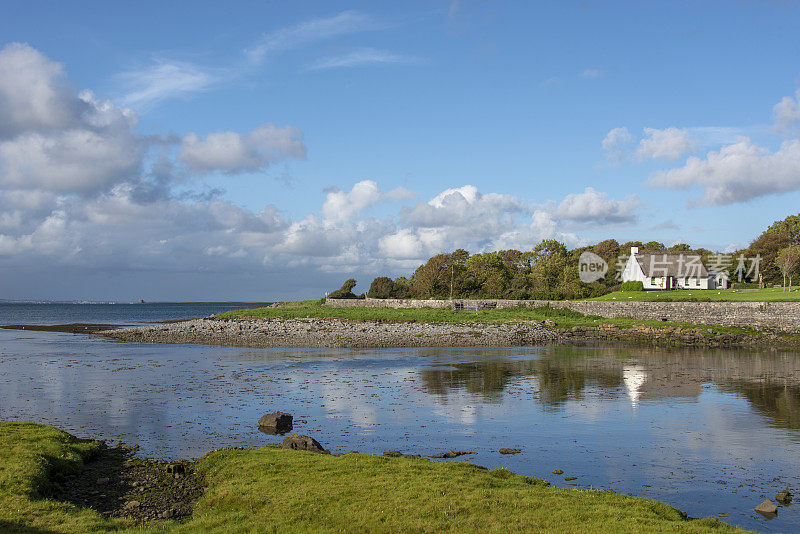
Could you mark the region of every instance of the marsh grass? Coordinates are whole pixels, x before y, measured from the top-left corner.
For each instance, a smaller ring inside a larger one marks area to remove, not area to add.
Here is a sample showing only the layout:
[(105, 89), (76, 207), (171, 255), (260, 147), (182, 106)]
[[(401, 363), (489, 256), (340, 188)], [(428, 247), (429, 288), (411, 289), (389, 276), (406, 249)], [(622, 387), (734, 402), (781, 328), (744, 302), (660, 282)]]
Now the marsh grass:
[(391, 458), (353, 453), (338, 457), (266, 447), (257, 450), (223, 449), (210, 453), (196, 463), (196, 469), (204, 474), (209, 487), (197, 505), (193, 516), (187, 523), (162, 522), (139, 526), (122, 519), (106, 519), (93, 510), (45, 499), (47, 487), (59, 472), (79, 470), (83, 462), (97, 452), (100, 443), (76, 439), (54, 428), (27, 423), (0, 422), (0, 530), (15, 532), (243, 532), (311, 531), (316, 532), (530, 531), (576, 533), (603, 532), (741, 532), (715, 519), (685, 521), (678, 510), (660, 502), (599, 491), (550, 487), (544, 480), (516, 475), (504, 469), (490, 471), (468, 463)]

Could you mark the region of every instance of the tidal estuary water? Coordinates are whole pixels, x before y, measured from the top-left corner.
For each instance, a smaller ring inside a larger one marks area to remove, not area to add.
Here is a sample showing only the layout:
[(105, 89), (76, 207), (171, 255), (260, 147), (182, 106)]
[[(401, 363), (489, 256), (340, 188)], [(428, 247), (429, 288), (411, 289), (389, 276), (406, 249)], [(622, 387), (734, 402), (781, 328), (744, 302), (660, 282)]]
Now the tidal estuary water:
[[(766, 520), (752, 508), (785, 488), (800, 495), (800, 353), (598, 346), (589, 348), (549, 347), (349, 350), (247, 349), (199, 346), (118, 343), (84, 335), (0, 329), (0, 420), (27, 420), (57, 426), (77, 435), (141, 445), (140, 455), (157, 458), (192, 458), (223, 445), (257, 447), (283, 439), (257, 431), (257, 419), (264, 413), (279, 410), (294, 414), (294, 431), (313, 436), (334, 452), (380, 453), (393, 450), (426, 456), (454, 449), (476, 453), (455, 459), (549, 479), (554, 485), (602, 488), (664, 501), (696, 517), (732, 514), (721, 519), (752, 530), (779, 532), (800, 532), (800, 504), (781, 507), (776, 519)], [(13, 305), (0, 305), (0, 324), (50, 324), (84, 322), (128, 324), (203, 316), (239, 305)], [(522, 448), (520, 455), (500, 455), (498, 448)]]

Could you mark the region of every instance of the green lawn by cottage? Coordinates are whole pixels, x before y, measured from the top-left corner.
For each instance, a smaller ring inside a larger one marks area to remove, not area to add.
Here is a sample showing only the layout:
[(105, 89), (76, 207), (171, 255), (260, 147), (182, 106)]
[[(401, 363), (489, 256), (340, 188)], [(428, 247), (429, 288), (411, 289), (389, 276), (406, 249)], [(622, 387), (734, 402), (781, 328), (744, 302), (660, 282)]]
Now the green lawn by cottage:
[(550, 488), (545, 481), (516, 475), (504, 469), (489, 471), (469, 463), (432, 461), (353, 454), (338, 457), (266, 447), (253, 450), (224, 449), (210, 453), (196, 463), (196, 470), (204, 474), (209, 488), (197, 504), (192, 518), (183, 524), (166, 520), (148, 524), (136, 524), (126, 519), (108, 519), (91, 509), (47, 499), (49, 482), (60, 473), (80, 471), (85, 458), (98, 451), (100, 443), (77, 439), (55, 428), (28, 423), (0, 422), (0, 531), (29, 533), (158, 532), (290, 532), (504, 531), (526, 531), (572, 533), (615, 532), (681, 533), (743, 532), (715, 519), (684, 520), (678, 510), (660, 502), (592, 490)]
[(793, 286), (785, 291), (781, 288), (770, 288), (755, 290), (727, 289), (721, 290), (682, 290), (660, 291), (620, 291), (611, 293), (595, 298), (586, 300), (611, 301), (615, 300), (645, 302), (649, 301), (660, 302), (703, 301), (736, 302), (800, 302), (800, 286)]

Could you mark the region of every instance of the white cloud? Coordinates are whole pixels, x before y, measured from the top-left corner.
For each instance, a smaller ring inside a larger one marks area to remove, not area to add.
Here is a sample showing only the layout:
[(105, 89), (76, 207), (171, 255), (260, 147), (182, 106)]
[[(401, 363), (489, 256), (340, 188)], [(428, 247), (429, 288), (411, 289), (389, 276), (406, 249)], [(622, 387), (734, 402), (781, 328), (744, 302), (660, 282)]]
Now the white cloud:
[(73, 92), (65, 81), (62, 65), (52, 61), (28, 45), (21, 43), (11, 43), (0, 49), (0, 139), (21, 131), (39, 131), (62, 127), (75, 121), (84, 107), (73, 98)]
[(413, 193), (401, 187), (385, 192), (380, 191), (377, 183), (372, 180), (364, 180), (354, 184), (351, 191), (347, 192), (336, 189), (327, 192), (321, 211), (323, 218), (329, 220), (348, 220), (356, 218), (363, 210), (380, 202), (390, 200), (404, 200), (413, 198)]
[(389, 258), (406, 259), (413, 259), (420, 258), (424, 253), (424, 249), (422, 239), (418, 236), (416, 232), (409, 228), (403, 228), (394, 233), (381, 237), (379, 241), (379, 248), (382, 254)]
[(387, 51), (370, 48), (362, 48), (345, 54), (321, 59), (309, 67), (309, 70), (324, 70), (338, 68), (348, 68), (372, 64), (381, 64), (412, 63), (417, 61), (415, 58), (404, 56)]
[(590, 187), (586, 187), (585, 192), (578, 194), (569, 194), (561, 202), (555, 212), (560, 218), (583, 222), (604, 223), (629, 223), (636, 221), (635, 211), (641, 203), (637, 196), (631, 195), (624, 200), (617, 200), (609, 199), (606, 193), (597, 191)]
[(454, 232), (484, 236), (486, 238), (499, 232), (501, 227), (511, 225), (516, 215), (531, 213), (532, 209), (527, 203), (513, 196), (493, 193), (481, 194), (475, 186), (466, 185), (459, 188), (446, 189), (426, 202), (422, 202), (410, 209), (406, 209), (402, 214), (403, 219), (409, 224), (422, 227), (451, 227)]
[(675, 189), (687, 189), (698, 186), (703, 188), (703, 196), (693, 202), (708, 205), (723, 205), (746, 201), (757, 197), (800, 189), (800, 139), (786, 140), (777, 151), (773, 152), (754, 144), (750, 139), (745, 138), (736, 143), (725, 146), (718, 151), (709, 151), (705, 158), (690, 157), (683, 167), (656, 173), (649, 180), (650, 185)]
[(123, 180), (137, 180), (142, 159), (146, 149), (144, 138), (135, 132), (137, 117), (132, 110), (115, 108), (110, 102), (97, 100), (91, 92), (85, 91), (77, 95), (64, 81), (61, 67), (26, 45), (10, 44), (0, 51), (0, 118), (4, 118), (0, 140), (0, 186), (12, 189), (38, 189), (66, 193), (90, 193), (107, 188)]
[(637, 155), (639, 159), (655, 158), (663, 158), (674, 161), (681, 157), (684, 153), (694, 151), (697, 146), (686, 129), (680, 129), (673, 127), (664, 129), (644, 128), (644, 138), (641, 139), (637, 151)]
[(0, 142), (0, 184), (7, 187), (21, 189), (45, 189), (49, 191), (83, 193), (97, 191), (125, 179), (136, 179), (141, 161), (142, 149), (137, 140), (123, 132), (117, 135), (106, 132), (96, 132), (89, 130), (67, 130), (56, 134), (44, 135), (37, 133), (24, 134), (12, 140)]
[(582, 72), (582, 75), (584, 78), (593, 79), (600, 77), (603, 74), (597, 69), (587, 69)]
[[(233, 277), (251, 277), (247, 287), (262, 286), (265, 273), (281, 273), (268, 284), (281, 296), (327, 285), (345, 273), (406, 274), (431, 255), (460, 247), (475, 252), (505, 248), (531, 249), (541, 238), (552, 237), (574, 244), (580, 239), (566, 230), (571, 220), (621, 220), (631, 201), (615, 201), (592, 189), (593, 200), (579, 217), (572, 217), (580, 202), (571, 196), (560, 215), (553, 202), (538, 206), (511, 195), (481, 192), (473, 184), (446, 189), (424, 201), (408, 204), (414, 194), (403, 188), (381, 190), (376, 180), (357, 181), (349, 190), (325, 190), (318, 211), (294, 220), (282, 214), (278, 206), (269, 205), (258, 211), (241, 208), (212, 194), (176, 194), (176, 184), (186, 189), (197, 175), (216, 171), (228, 173), (260, 169), (280, 159), (305, 157), (301, 131), (267, 123), (248, 133), (218, 132), (204, 136), (143, 136), (137, 132), (137, 114), (99, 99), (87, 90), (78, 94), (64, 82), (62, 68), (29, 47), (19, 44), (0, 52), (0, 71), (12, 73), (14, 81), (1, 80), (0, 116), (7, 119), (0, 143), (0, 265), (6, 274), (0, 281), (0, 290), (5, 296), (21, 287), (66, 291), (68, 284), (46, 285), (70, 272), (82, 277), (84, 290), (95, 285), (84, 282), (91, 273), (93, 282), (129, 275), (139, 280), (125, 291), (160, 283), (194, 281), (185, 293), (214, 285), (212, 296), (225, 298), (225, 284)], [(380, 218), (367, 210), (393, 200), (401, 206), (383, 206)], [(115, 283), (108, 292), (122, 291)], [(52, 292), (51, 298), (69, 296)], [(50, 111), (69, 110), (60, 116)], [(210, 274), (224, 272), (222, 279)]]
[(481, 197), (476, 186), (466, 185), (459, 188), (446, 189), (428, 201), (429, 205), (435, 208), (443, 208), (448, 204), (455, 203), (459, 205), (462, 203), (469, 204), (475, 204)]
[(306, 151), (300, 130), (289, 126), (281, 128), (273, 124), (267, 123), (246, 134), (241, 134), (231, 131), (212, 133), (201, 139), (196, 133), (189, 133), (183, 138), (178, 158), (192, 171), (202, 173), (218, 171), (229, 173), (235, 173), (262, 169), (277, 161), (288, 158), (305, 159)]
[(774, 106), (773, 113), (776, 127), (782, 130), (786, 130), (791, 128), (800, 124), (800, 90), (798, 90), (794, 97), (788, 96), (784, 97), (779, 103)]
[(161, 101), (204, 91), (217, 81), (217, 77), (198, 65), (186, 62), (158, 60), (155, 64), (139, 69), (122, 72), (116, 76), (124, 88), (125, 94), (120, 100), (123, 105), (140, 108), (147, 108)]
[(627, 151), (633, 141), (633, 137), (626, 127), (617, 127), (609, 131), (604, 138), (602, 142), (602, 147), (606, 152), (606, 156), (610, 159), (618, 161), (624, 158)]
[(245, 52), (250, 61), (257, 63), (262, 61), (269, 55), (276, 52), (294, 49), (315, 42), (330, 39), (338, 36), (377, 29), (376, 23), (367, 15), (356, 11), (344, 11), (334, 16), (325, 18), (319, 18), (304, 22), (292, 27), (282, 29), (265, 35), (252, 47)]

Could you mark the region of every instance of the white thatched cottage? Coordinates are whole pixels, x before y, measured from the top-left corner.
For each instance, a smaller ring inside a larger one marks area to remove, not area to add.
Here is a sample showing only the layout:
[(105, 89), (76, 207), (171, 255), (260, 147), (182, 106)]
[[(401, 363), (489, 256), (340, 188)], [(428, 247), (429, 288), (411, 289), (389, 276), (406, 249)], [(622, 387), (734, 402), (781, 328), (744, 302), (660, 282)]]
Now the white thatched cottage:
[(631, 247), (631, 254), (626, 263), (622, 275), (622, 281), (642, 281), (645, 290), (698, 289), (716, 289), (721, 281), (716, 273), (709, 273), (699, 254), (688, 252), (639, 252), (637, 247)]

